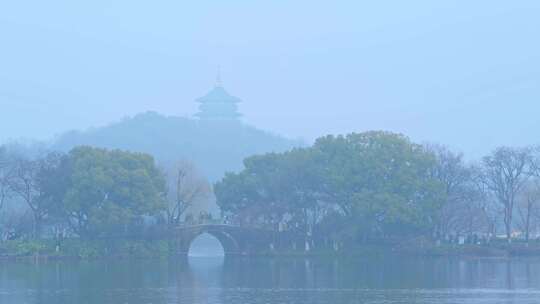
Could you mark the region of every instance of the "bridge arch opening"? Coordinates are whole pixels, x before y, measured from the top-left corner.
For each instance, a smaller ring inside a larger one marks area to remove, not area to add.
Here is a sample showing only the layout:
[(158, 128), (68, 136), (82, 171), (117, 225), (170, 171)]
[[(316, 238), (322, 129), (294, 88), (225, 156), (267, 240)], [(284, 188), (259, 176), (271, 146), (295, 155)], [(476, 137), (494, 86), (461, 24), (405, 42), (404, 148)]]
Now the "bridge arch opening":
[(195, 257), (217, 257), (224, 256), (228, 248), (230, 251), (230, 244), (228, 244), (228, 240), (224, 239), (224, 237), (218, 234), (214, 233), (206, 232), (206, 231), (194, 236), (192, 240), (189, 242), (187, 250), (188, 256)]
[[(212, 252), (209, 248), (204, 248), (204, 246), (199, 246), (199, 242), (197, 239), (200, 235), (207, 234), (217, 239), (223, 250), (223, 255), (235, 255), (244, 254), (249, 247), (246, 250), (246, 244), (244, 234), (233, 227), (221, 224), (196, 225), (179, 227), (173, 235), (175, 248), (177, 253), (183, 255), (194, 255), (202, 252), (202, 255), (207, 255)], [(210, 242), (207, 235), (201, 238), (201, 243)], [(202, 250), (195, 251), (201, 247), (203, 247)], [(214, 240), (213, 244), (217, 244)]]

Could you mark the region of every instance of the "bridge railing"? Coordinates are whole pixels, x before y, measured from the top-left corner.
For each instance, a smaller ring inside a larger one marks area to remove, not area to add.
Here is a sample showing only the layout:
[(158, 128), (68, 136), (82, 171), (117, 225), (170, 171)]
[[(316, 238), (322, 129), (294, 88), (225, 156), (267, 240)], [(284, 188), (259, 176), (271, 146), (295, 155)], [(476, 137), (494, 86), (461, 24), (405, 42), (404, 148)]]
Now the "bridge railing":
[(251, 224), (243, 224), (235, 222), (230, 221), (225, 219), (199, 219), (197, 220), (180, 222), (176, 227), (182, 228), (183, 227), (189, 227), (201, 225), (224, 225), (240, 227), (252, 228), (268, 230), (275, 230), (271, 228), (273, 227), (269, 227), (265, 225), (257, 224), (249, 223)]
[(212, 224), (214, 225), (225, 224), (229, 224), (223, 219), (199, 219), (191, 221), (185, 221), (181, 222), (176, 226), (184, 227), (182, 226), (187, 226), (206, 225)]

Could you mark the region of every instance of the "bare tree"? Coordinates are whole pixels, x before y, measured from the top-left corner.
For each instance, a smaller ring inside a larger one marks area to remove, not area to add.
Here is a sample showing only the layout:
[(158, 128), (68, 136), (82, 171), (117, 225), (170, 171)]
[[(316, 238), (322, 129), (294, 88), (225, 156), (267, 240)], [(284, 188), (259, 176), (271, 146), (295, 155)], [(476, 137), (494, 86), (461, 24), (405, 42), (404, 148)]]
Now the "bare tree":
[(0, 237), (2, 241), (20, 238), (27, 235), (31, 235), (32, 231), (32, 225), (33, 219), (31, 213), (27, 210), (21, 210), (13, 209), (3, 213), (0, 218), (0, 222), (3, 229), (1, 230)]
[(183, 215), (188, 209), (198, 202), (208, 197), (211, 193), (211, 188), (209, 183), (198, 174), (193, 164), (183, 161), (178, 163), (169, 170), (168, 178), (169, 188), (169, 192), (168, 196), (169, 204), (167, 211), (167, 215), (168, 223), (172, 225), (176, 225), (180, 223)]
[(436, 237), (442, 237), (452, 233), (461, 234), (471, 234), (479, 229), (486, 222), (482, 207), (483, 197), (482, 193), (475, 178), (475, 169), (465, 164), (462, 154), (453, 152), (445, 146), (433, 144), (424, 145), (426, 151), (434, 155), (436, 162), (432, 173), (433, 177), (441, 183), (445, 192), (445, 199), (439, 211), (436, 221), (435, 232)]
[(496, 202), (497, 200), (493, 195), (486, 185), (483, 180), (483, 176), (481, 172), (480, 168), (474, 169), (476, 173), (475, 182), (481, 198), (478, 202), (485, 221), (485, 231), (490, 239), (496, 235), (498, 225), (497, 224), (503, 209), (500, 205)]
[(59, 153), (48, 153), (46, 156), (35, 159), (31, 159), (20, 157), (14, 159), (13, 172), (10, 178), (9, 186), (12, 191), (24, 201), (30, 210), (33, 216), (33, 237), (40, 237), (41, 227), (43, 222), (51, 210), (51, 201), (46, 191), (48, 186), (54, 183), (58, 183), (61, 181), (52, 179), (50, 175), (59, 164), (61, 158)]
[(0, 147), (0, 212), (3, 208), (6, 200), (10, 197), (12, 193), (10, 185), (13, 172), (13, 163), (11, 162), (7, 152), (4, 147)]
[(31, 211), (33, 216), (33, 236), (38, 238), (41, 223), (44, 217), (44, 213), (40, 203), (40, 199), (41, 193), (37, 181), (38, 181), (37, 177), (39, 172), (39, 166), (37, 161), (21, 158), (15, 159), (14, 175), (10, 182), (10, 188), (24, 201)]
[(519, 217), (518, 223), (521, 231), (525, 233), (525, 239), (528, 244), (530, 237), (530, 232), (533, 225), (533, 221), (538, 215), (540, 211), (540, 180), (536, 179), (527, 183), (519, 197), (517, 204), (517, 209)]
[(455, 205), (454, 218), (455, 225), (454, 226), (454, 230), (464, 235), (472, 236), (479, 232), (487, 231), (489, 236), (491, 232), (489, 228), (491, 222), (489, 216), (487, 203), (483, 192), (475, 178), (471, 175), (468, 180), (461, 188), (461, 194), (459, 199)]
[(531, 174), (538, 178), (540, 178), (540, 145), (536, 146), (531, 148), (532, 153), (531, 168), (530, 167)]
[(530, 148), (521, 148), (499, 147), (489, 155), (483, 158), (483, 179), (487, 187), (493, 194), (497, 200), (503, 207), (503, 218), (508, 242), (511, 241), (513, 218), (513, 212), (518, 195), (528, 181), (532, 174), (531, 169), (532, 154)]

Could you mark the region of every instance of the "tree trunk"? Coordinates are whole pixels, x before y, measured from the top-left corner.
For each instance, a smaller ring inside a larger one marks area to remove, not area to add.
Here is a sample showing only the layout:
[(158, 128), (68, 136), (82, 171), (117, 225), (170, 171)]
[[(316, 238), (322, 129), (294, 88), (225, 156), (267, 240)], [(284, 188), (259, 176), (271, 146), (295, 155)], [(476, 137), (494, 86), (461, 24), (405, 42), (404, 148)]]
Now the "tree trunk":
[(39, 216), (38, 215), (34, 215), (34, 219), (33, 232), (32, 231), (34, 240), (35, 239), (39, 239), (40, 237), (41, 220)]
[(529, 240), (530, 222), (531, 205), (528, 201), (527, 206), (526, 222), (525, 233), (526, 243), (528, 247)]
[(511, 243), (511, 227), (510, 222), (507, 218), (505, 221), (505, 227), (507, 239), (508, 244), (509, 243)]
[(511, 233), (512, 233), (511, 229), (512, 217), (512, 213), (511, 204), (507, 203), (505, 206), (505, 215), (504, 219), (506, 234), (508, 243), (511, 243)]

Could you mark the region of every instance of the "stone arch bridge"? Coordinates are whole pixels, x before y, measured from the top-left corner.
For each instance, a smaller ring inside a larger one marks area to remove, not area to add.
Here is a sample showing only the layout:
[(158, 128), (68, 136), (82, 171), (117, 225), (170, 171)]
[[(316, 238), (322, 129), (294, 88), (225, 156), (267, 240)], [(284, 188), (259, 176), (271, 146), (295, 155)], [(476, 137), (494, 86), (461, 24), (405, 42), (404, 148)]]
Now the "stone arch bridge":
[[(192, 242), (196, 238), (203, 233), (207, 233), (215, 237), (221, 244), (224, 250), (225, 255), (252, 255), (269, 253), (275, 250), (279, 247), (283, 247), (284, 241), (282, 233), (266, 229), (250, 227), (246, 227), (221, 223), (201, 223), (189, 225), (185, 224), (173, 228), (170, 238), (172, 247), (176, 254), (183, 255), (187, 255)], [(285, 238), (287, 243), (291, 242), (290, 238)]]

